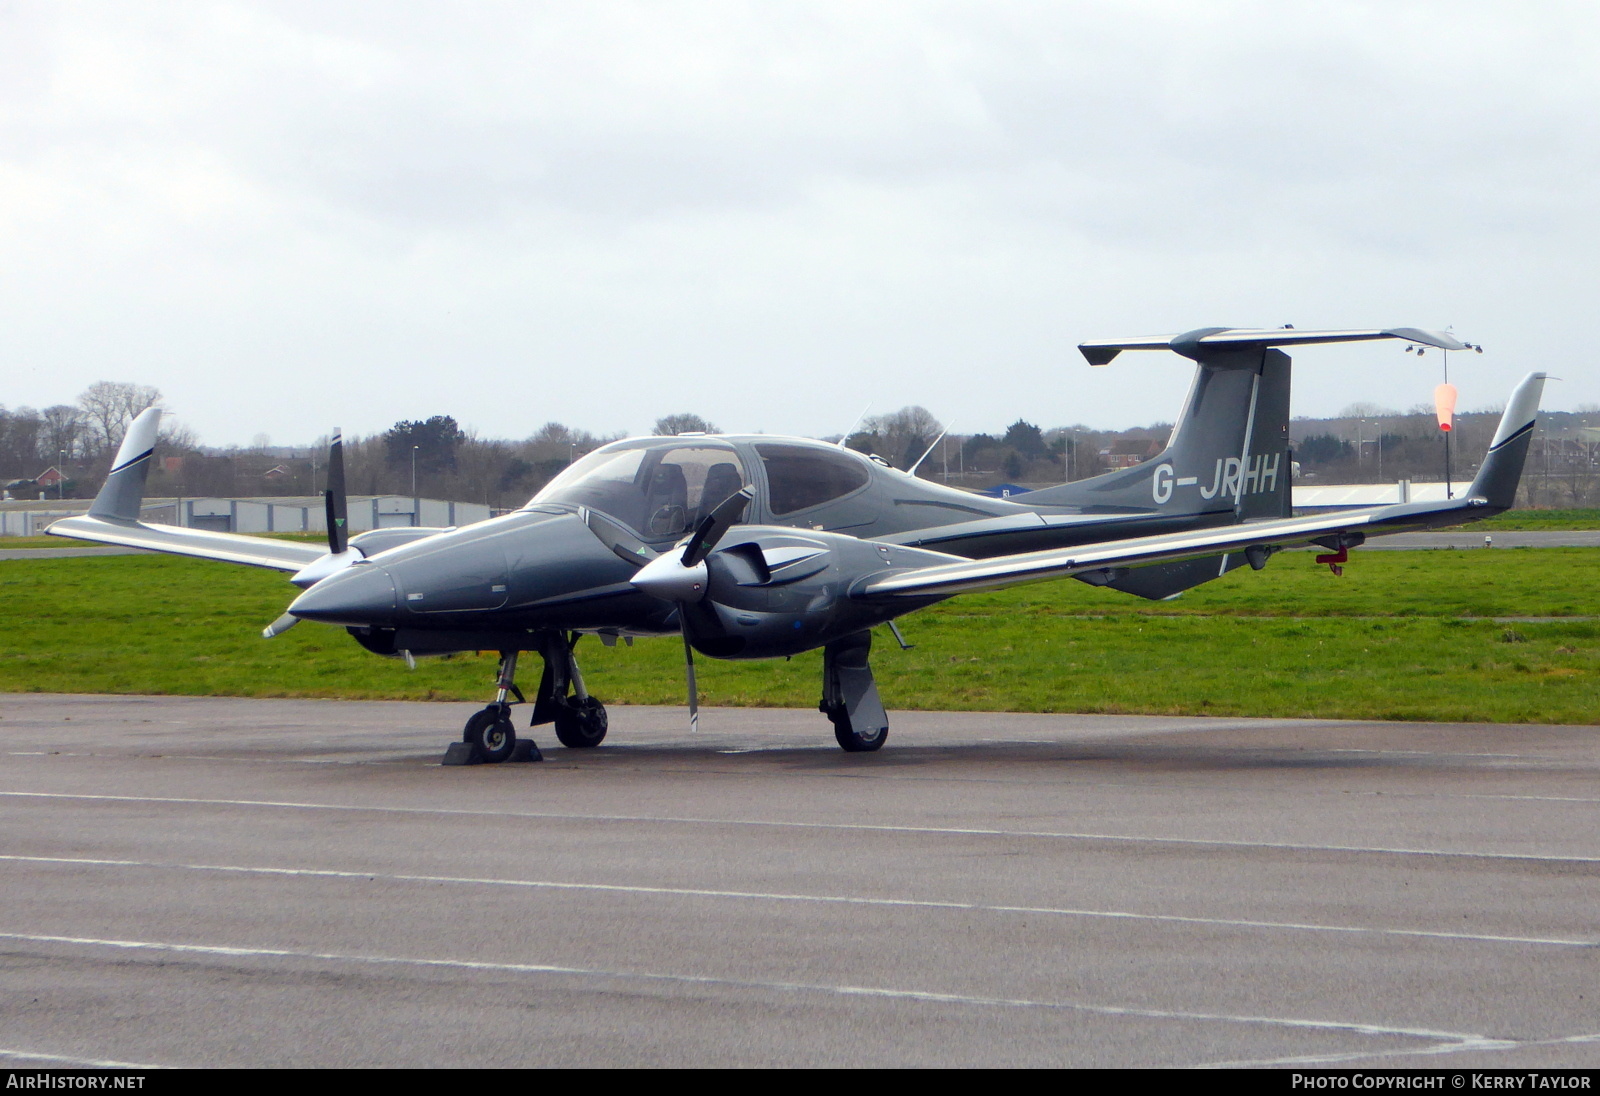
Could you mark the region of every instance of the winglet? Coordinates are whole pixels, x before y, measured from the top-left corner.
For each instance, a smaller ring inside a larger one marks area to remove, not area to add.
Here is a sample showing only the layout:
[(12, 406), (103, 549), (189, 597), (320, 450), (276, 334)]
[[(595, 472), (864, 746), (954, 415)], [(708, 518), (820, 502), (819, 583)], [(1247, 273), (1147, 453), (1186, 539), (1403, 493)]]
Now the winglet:
[(1501, 510), (1510, 509), (1513, 505), (1537, 419), (1539, 404), (1547, 374), (1535, 371), (1527, 375), (1512, 393), (1487, 454), (1469, 491), (1469, 497), (1483, 498), (1491, 507)]
[(89, 516), (108, 520), (132, 522), (138, 521), (162, 411), (152, 406), (137, 416), (128, 428), (106, 480), (89, 509)]

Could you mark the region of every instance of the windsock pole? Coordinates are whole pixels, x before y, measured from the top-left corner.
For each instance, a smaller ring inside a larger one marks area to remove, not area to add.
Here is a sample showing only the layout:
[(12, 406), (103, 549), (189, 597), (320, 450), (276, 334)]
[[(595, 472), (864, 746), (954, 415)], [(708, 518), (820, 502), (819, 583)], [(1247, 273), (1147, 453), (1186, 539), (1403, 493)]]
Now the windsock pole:
[(1448, 382), (1448, 351), (1441, 350), (1441, 355), (1444, 361), (1444, 382), (1435, 389), (1436, 416), (1440, 430), (1444, 437), (1445, 469), (1447, 499), (1453, 499), (1453, 494), (1450, 455), (1450, 440), (1453, 427), (1453, 417), (1457, 401), (1457, 389)]

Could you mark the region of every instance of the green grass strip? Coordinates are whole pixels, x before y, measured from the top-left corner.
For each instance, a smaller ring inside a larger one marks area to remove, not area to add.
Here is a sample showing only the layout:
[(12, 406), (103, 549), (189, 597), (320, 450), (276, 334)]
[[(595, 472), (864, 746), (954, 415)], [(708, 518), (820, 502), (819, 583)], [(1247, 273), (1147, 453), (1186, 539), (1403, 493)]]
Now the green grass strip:
[[(903, 652), (881, 631), (873, 660), (887, 706), (906, 709), (1237, 715), (1600, 724), (1600, 553), (1592, 549), (1498, 549), (1468, 551), (1356, 552), (1341, 579), (1300, 552), (1280, 555), (1261, 574), (1243, 568), (1170, 602), (1147, 602), (1068, 580), (958, 598), (901, 621), (914, 650)], [(276, 573), (174, 557), (124, 556), (0, 562), (0, 692), (70, 692), (484, 701), (492, 694), (493, 655), (420, 660), (416, 670), (364, 652), (340, 629), (305, 623), (273, 641), (260, 639), (259, 629), (279, 615), (296, 592)], [(593, 693), (612, 703), (683, 703), (684, 687), (679, 640), (668, 638), (608, 649), (588, 639), (579, 650)], [(812, 651), (788, 661), (733, 662), (699, 659), (703, 701), (712, 705), (811, 706), (819, 691), (821, 654)]]

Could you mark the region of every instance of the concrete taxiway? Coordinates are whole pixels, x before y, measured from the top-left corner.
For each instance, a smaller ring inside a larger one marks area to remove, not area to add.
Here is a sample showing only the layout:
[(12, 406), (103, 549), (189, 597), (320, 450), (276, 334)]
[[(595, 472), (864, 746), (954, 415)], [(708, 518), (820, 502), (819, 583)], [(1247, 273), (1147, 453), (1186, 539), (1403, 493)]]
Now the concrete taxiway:
[(0, 697), (0, 1054), (6, 1065), (1095, 1065), (1600, 1066), (1600, 727), (1433, 725), (1271, 720), (895, 713), (890, 745), (876, 756), (840, 753), (816, 712), (713, 709), (691, 738), (681, 708), (612, 708), (612, 739), (598, 751), (562, 751), (544, 730), (545, 763), (444, 769), (437, 759), (471, 705), (18, 695)]

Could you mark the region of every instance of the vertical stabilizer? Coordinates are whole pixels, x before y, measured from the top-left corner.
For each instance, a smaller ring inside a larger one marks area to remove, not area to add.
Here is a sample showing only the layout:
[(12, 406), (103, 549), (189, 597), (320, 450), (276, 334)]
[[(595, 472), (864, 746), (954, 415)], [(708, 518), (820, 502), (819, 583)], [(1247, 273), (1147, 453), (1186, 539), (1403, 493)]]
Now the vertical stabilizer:
[(1512, 393), (1485, 458), (1468, 492), (1469, 497), (1483, 498), (1492, 507), (1498, 510), (1510, 509), (1513, 505), (1535, 428), (1543, 386), (1548, 376), (1540, 371), (1527, 375)]
[(1194, 381), (1166, 449), (1135, 467), (1027, 494), (1024, 505), (1075, 507), (1091, 513), (1133, 512), (1165, 517), (1213, 515), (1216, 523), (1288, 515), (1290, 470), (1287, 452), (1291, 377), (1290, 357), (1276, 349), (1252, 347), (1207, 351), (1198, 360)]
[(130, 425), (120, 446), (107, 479), (90, 507), (89, 516), (110, 520), (130, 522), (138, 521), (162, 411), (152, 406), (142, 412)]

